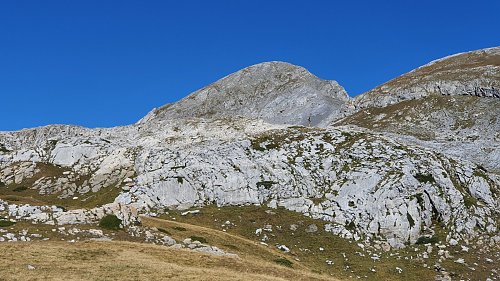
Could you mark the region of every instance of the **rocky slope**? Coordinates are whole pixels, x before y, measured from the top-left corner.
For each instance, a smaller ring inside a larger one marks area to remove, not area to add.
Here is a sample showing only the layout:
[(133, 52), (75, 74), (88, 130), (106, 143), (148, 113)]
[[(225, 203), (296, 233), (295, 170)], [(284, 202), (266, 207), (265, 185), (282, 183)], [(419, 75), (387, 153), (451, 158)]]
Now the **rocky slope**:
[[(324, 229), (342, 237), (364, 241), (383, 240), (393, 247), (401, 248), (425, 237), (432, 237), (438, 228), (446, 230), (446, 241), (469, 241), (481, 236), (494, 246), (498, 241), (500, 178), (492, 169), (495, 165), (477, 165), (484, 155), (492, 155), (489, 162), (497, 160), (498, 121), (495, 114), (498, 110), (495, 97), (448, 97), (449, 92), (417, 94), (402, 84), (381, 98), (373, 91), (351, 102), (337, 82), (320, 80), (302, 68), (283, 63), (272, 62), (249, 67), (189, 96), (177, 103), (156, 109), (135, 125), (105, 129), (91, 129), (58, 125), (0, 134), (0, 216), (48, 224), (95, 223), (107, 213), (115, 213), (128, 225), (138, 222), (140, 214), (154, 215), (168, 210), (215, 204), (219, 206), (264, 205), (274, 208), (281, 207), (329, 222)], [(431, 85), (431, 77), (423, 75), (438, 69), (450, 79), (438, 83), (443, 90), (454, 83), (477, 83), (481, 89), (498, 87), (497, 49), (489, 49), (439, 61), (410, 73), (412, 89), (420, 88), (418, 81)], [(479, 107), (485, 115), (471, 116), (477, 119), (471, 126), (457, 124), (457, 118), (474, 114)], [(429, 126), (434, 135), (425, 139), (413, 125)], [(476, 159), (472, 150), (479, 143), (484, 143), (484, 152)], [(343, 119), (338, 119), (353, 110), (352, 104), (363, 109)], [(492, 66), (489, 59), (476, 63), (481, 54), (494, 57)], [(465, 67), (445, 66), (445, 62), (463, 63)], [(480, 137), (470, 142), (466, 139), (475, 132)], [(458, 100), (472, 107), (452, 106)], [(463, 143), (466, 149), (455, 147), (456, 143)], [(338, 126), (326, 126), (336, 120)], [(459, 78), (449, 78), (450, 72)], [(387, 106), (386, 101), (398, 103)]]
[(500, 172), (500, 120), (498, 116), (500, 108), (500, 48), (497, 47), (460, 54), (437, 60), (382, 85), (356, 98), (353, 102), (358, 111), (343, 120), (337, 121), (337, 124), (350, 124), (381, 132), (390, 133), (402, 141), (416, 144), (434, 149), (449, 155), (469, 160), (479, 164), (489, 170), (498, 173)]
[(384, 107), (388, 105), (397, 103), (406, 100), (417, 99), (431, 95), (463, 95), (493, 98), (500, 98), (500, 46), (495, 48), (483, 49), (475, 51), (457, 54), (436, 60), (379, 86), (355, 98), (354, 103), (356, 108)]

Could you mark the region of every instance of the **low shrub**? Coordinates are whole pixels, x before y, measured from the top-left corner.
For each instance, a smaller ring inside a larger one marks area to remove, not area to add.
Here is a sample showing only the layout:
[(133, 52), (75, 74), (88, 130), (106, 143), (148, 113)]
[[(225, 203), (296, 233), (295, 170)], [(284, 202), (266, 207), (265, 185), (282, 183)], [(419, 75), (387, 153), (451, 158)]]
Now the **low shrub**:
[(26, 186), (19, 186), (15, 188), (12, 190), (15, 192), (20, 192), (24, 191), (28, 189)]
[(116, 215), (105, 215), (100, 221), (99, 226), (105, 229), (114, 230), (119, 230), (122, 222)]
[(440, 242), (438, 241), (440, 240), (436, 237), (434, 236), (432, 237), (422, 236), (417, 239), (416, 244), (432, 244)]
[(13, 225), (17, 222), (13, 222), (8, 220), (0, 220), (0, 227), (8, 227)]
[(183, 227), (175, 226), (177, 227), (173, 227), (174, 230), (179, 231), (186, 231), (187, 229)]
[(167, 235), (171, 235), (171, 233), (165, 229), (161, 228), (158, 228), (158, 231), (163, 233)]
[(207, 242), (207, 241), (204, 237), (196, 236), (190, 236), (190, 239), (193, 241), (199, 241), (201, 243), (206, 244)]
[(419, 182), (424, 183), (435, 183), (435, 181), (434, 177), (430, 174), (424, 174), (418, 173), (414, 176)]

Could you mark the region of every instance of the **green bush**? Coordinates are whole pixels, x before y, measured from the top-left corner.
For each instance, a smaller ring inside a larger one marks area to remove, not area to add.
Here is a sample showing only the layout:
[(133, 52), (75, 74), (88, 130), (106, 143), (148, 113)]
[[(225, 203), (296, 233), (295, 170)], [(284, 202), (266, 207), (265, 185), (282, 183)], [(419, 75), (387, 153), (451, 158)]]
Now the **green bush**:
[(201, 243), (206, 244), (207, 242), (207, 241), (204, 237), (196, 236), (190, 236), (190, 239), (193, 241), (199, 241)]
[(407, 212), (407, 219), (410, 225), (410, 229), (411, 228), (415, 226), (415, 224), (414, 220), (411, 215)]
[(418, 173), (414, 176), (419, 182), (426, 183), (435, 183), (435, 181), (434, 177), (430, 174), (424, 174)]
[(105, 229), (114, 230), (119, 230), (122, 222), (116, 215), (105, 215), (100, 221), (99, 226)]
[(28, 189), (26, 186), (19, 186), (15, 188), (12, 190), (15, 192), (22, 192)]
[(7, 227), (11, 226), (15, 224), (16, 223), (8, 220), (0, 220), (0, 227)]
[(293, 263), (287, 259), (285, 258), (277, 258), (279, 259), (275, 259), (274, 262), (276, 262), (278, 264), (283, 266), (292, 268), (293, 267)]
[(168, 235), (171, 235), (171, 233), (165, 229), (161, 228), (158, 228), (158, 231), (164, 233)]
[(432, 237), (422, 236), (417, 239), (416, 244), (432, 244), (440, 242), (438, 241), (440, 240), (436, 237), (434, 236)]

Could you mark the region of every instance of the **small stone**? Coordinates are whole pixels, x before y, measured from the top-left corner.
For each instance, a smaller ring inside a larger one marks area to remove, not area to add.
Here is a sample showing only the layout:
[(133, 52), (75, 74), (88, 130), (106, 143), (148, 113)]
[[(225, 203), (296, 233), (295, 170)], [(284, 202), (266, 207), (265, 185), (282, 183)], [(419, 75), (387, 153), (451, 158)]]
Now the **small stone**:
[(308, 226), (305, 231), (308, 233), (314, 233), (318, 231), (318, 227), (314, 224), (312, 224)]
[(272, 230), (273, 226), (271, 225), (265, 225), (263, 229), (263, 230), (268, 232), (272, 232)]
[(30, 264), (28, 264), (27, 267), (28, 270), (35, 270), (36, 268), (36, 267)]
[(426, 250), (428, 254), (431, 254), (433, 249), (433, 247), (432, 246), (428, 246)]
[(125, 178), (123, 181), (123, 183), (131, 183), (134, 181), (130, 178)]
[[(201, 211), (199, 210), (194, 210), (192, 211), (188, 211), (181, 213), (181, 216), (185, 216), (189, 214), (197, 214)], [(225, 224), (230, 224), (230, 221), (229, 223), (225, 222), (227, 223)]]
[(382, 249), (386, 252), (390, 251), (391, 249), (391, 247), (389, 243), (385, 242), (382, 242), (384, 243), (380, 243), (382, 244), (380, 245)]
[(448, 252), (450, 251), (445, 251), (444, 253), (444, 257), (448, 259), (453, 258), (453, 256)]
[(283, 245), (279, 245), (277, 248), (282, 251), (286, 253), (290, 252), (290, 250), (287, 246)]

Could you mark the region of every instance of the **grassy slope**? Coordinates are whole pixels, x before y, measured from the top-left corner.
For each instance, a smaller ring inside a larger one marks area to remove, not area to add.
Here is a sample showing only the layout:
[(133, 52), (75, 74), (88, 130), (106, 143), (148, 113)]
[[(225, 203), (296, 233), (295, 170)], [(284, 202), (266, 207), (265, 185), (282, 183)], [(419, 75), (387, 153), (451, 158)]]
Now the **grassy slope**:
[[(319, 280), (326, 280), (321, 277), (304, 271), (290, 269), (255, 259), (244, 259), (212, 256), (181, 249), (175, 249), (142, 243), (122, 242), (104, 242), (89, 241), (80, 243), (56, 242), (6, 243), (0, 243), (0, 273), (0, 280), (164, 280), (168, 279), (179, 280)], [(27, 264), (35, 266), (35, 270), (28, 270)]]
[[(174, 280), (274, 280), (278, 277), (284, 280), (344, 280), (361, 278), (365, 280), (433, 280), (438, 273), (432, 268), (438, 259), (436, 246), (429, 258), (424, 260), (417, 258), (417, 254), (423, 252), (426, 246), (422, 245), (411, 246), (403, 250), (386, 252), (372, 248), (361, 249), (356, 242), (343, 239), (323, 231), (325, 222), (311, 219), (300, 214), (282, 209), (271, 209), (255, 206), (218, 208), (213, 205), (199, 209), (201, 213), (182, 216), (179, 212), (171, 211), (160, 218), (143, 218), (143, 226), (171, 236), (180, 242), (189, 237), (196, 236), (205, 240), (209, 244), (238, 255), (239, 259), (212, 256), (186, 250), (180, 250), (143, 243), (144, 238), (131, 237), (124, 231), (104, 231), (108, 236), (113, 238), (114, 242), (86, 242), (68, 243), (69, 240), (78, 240), (76, 236), (60, 234), (51, 230), (55, 227), (48, 225), (34, 225), (27, 222), (19, 222), (3, 229), (11, 233), (18, 233), (26, 228), (31, 233), (38, 233), (51, 239), (46, 242), (34, 241), (30, 242), (0, 243), (0, 280), (82, 280), (134, 280), (147, 279), (154, 280), (170, 278)], [(476, 280), (485, 280), (499, 264), (498, 246), (487, 253), (482, 247), (473, 248), (467, 253), (462, 252), (459, 245), (446, 248), (454, 257), (440, 263), (452, 275), (453, 279)], [(263, 231), (262, 235), (256, 237), (255, 230), (267, 224), (272, 225), (273, 232)], [(287, 245), (291, 251), (287, 254), (276, 249), (279, 244)], [(318, 232), (310, 233), (305, 231), (312, 223), (318, 227)], [(292, 263), (290, 268), (278, 263), (277, 259), (286, 259)], [(265, 246), (260, 243), (263, 233), (270, 237)], [(465, 259), (467, 265), (453, 263), (459, 257)], [(380, 260), (374, 261), (370, 258), (374, 252), (380, 254)], [(34, 264), (38, 269), (31, 271), (27, 270), (27, 264)], [(75, 226), (80, 229), (97, 228), (91, 225)], [(440, 233), (437, 238), (442, 241), (446, 234)], [(296, 230), (289, 229), (291, 224), (298, 225)], [(333, 265), (327, 265), (326, 259), (334, 261)], [(396, 267), (402, 268), (402, 272), (398, 274)], [(494, 262), (485, 262), (488, 257)]]

